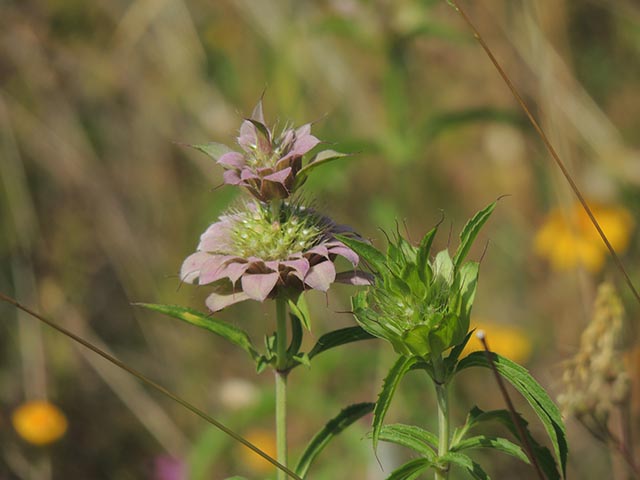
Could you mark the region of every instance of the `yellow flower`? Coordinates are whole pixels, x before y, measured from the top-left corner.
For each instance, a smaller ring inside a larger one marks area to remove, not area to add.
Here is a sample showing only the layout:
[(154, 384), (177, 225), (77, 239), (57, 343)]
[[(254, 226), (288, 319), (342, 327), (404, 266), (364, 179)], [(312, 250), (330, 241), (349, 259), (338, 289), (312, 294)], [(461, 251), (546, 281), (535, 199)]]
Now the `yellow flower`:
[[(245, 438), (262, 450), (271, 457), (276, 458), (277, 452), (275, 438), (272, 431), (260, 429), (253, 429), (246, 434)], [(255, 474), (265, 474), (273, 471), (274, 466), (256, 453), (243, 446), (240, 452), (242, 463)]]
[(19, 435), (26, 441), (34, 445), (40, 446), (49, 444), (54, 442), (64, 435), (68, 426), (66, 417), (59, 408), (46, 401), (31, 401), (21, 405), (13, 412), (12, 419), (13, 426)]
[[(486, 339), (491, 350), (517, 363), (524, 363), (530, 358), (532, 351), (532, 345), (529, 338), (522, 329), (517, 327), (494, 323), (481, 321), (472, 321), (472, 328), (480, 329), (484, 331), (486, 335)], [(477, 351), (485, 351), (482, 343), (473, 334), (460, 357), (460, 359), (472, 352)]]
[[(591, 272), (595, 273), (601, 270), (608, 254), (608, 250), (581, 205), (577, 203), (568, 211), (554, 209), (549, 213), (536, 235), (534, 241), (535, 252), (540, 256), (548, 259), (552, 267), (556, 270), (568, 270), (581, 265)], [(592, 205), (591, 209), (614, 249), (620, 253), (626, 250), (634, 224), (633, 217), (625, 208), (616, 206)]]

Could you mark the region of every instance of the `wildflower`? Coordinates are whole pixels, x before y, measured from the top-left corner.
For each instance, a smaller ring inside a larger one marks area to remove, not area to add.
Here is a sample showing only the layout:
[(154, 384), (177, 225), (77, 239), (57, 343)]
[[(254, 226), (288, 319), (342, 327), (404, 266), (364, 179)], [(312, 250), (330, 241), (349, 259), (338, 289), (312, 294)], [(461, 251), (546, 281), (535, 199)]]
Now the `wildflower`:
[(226, 184), (244, 186), (258, 200), (266, 202), (289, 197), (305, 181), (310, 170), (320, 164), (346, 155), (329, 150), (320, 152), (303, 165), (303, 157), (321, 142), (311, 134), (311, 124), (306, 124), (296, 129), (285, 126), (279, 135), (275, 135), (274, 130), (266, 126), (260, 100), (249, 119), (243, 121), (237, 141), (242, 152), (234, 151), (223, 145), (213, 143), (193, 146), (215, 159), (225, 170), (223, 177)]
[(188, 478), (187, 473), (187, 467), (185, 462), (167, 455), (160, 455), (155, 457), (153, 463), (153, 480), (185, 480)]
[(213, 291), (205, 303), (213, 311), (218, 311), (229, 305), (248, 299), (263, 301), (281, 294), (296, 298), (302, 290), (311, 289), (326, 291), (334, 281), (357, 284), (365, 281), (360, 273), (355, 271), (337, 274), (333, 263), (337, 256), (345, 257), (355, 268), (359, 260), (358, 255), (334, 237), (335, 233), (356, 236), (349, 228), (335, 224), (329, 219), (308, 208), (294, 203), (282, 203), (278, 212), (274, 213), (273, 206), (259, 202), (249, 202), (238, 210), (222, 216), (205, 231), (195, 252), (183, 262), (180, 276), (183, 281), (202, 285), (211, 284)]
[(598, 289), (593, 318), (591, 322), (582, 334), (579, 350), (573, 359), (567, 362), (563, 377), (566, 391), (557, 399), (566, 414), (573, 415), (588, 425), (592, 431), (605, 431), (609, 415), (615, 406), (621, 405), (628, 397), (630, 388), (628, 375), (624, 369), (624, 364), (620, 346), (623, 327), (623, 307), (612, 285), (604, 282)]
[[(534, 248), (537, 254), (548, 259), (552, 267), (556, 270), (568, 270), (582, 265), (588, 270), (595, 273), (601, 270), (604, 264), (608, 251), (598, 233), (581, 205), (577, 202), (568, 212), (564, 212), (559, 209), (552, 210), (537, 233), (534, 240)], [(618, 252), (624, 252), (628, 245), (634, 222), (632, 216), (625, 208), (613, 206), (595, 205), (591, 207), (595, 216), (614, 249)]]
[(21, 405), (13, 412), (12, 421), (15, 430), (24, 440), (34, 445), (41, 446), (53, 443), (63, 436), (67, 429), (68, 424), (66, 418), (59, 408), (46, 401), (31, 401)]
[[(517, 363), (524, 363), (529, 359), (532, 351), (532, 345), (530, 339), (521, 328), (489, 322), (480, 321), (473, 323), (472, 327), (483, 330), (487, 334), (487, 338), (491, 350)], [(465, 356), (475, 351), (485, 351), (481, 341), (473, 335), (465, 347), (461, 356)]]
[(478, 280), (479, 266), (477, 262), (462, 263), (474, 239), (494, 208), (495, 202), (477, 214), (463, 229), (460, 246), (452, 259), (447, 249), (440, 251), (433, 260), (429, 259), (431, 246), (437, 227), (424, 237), (419, 247), (414, 247), (398, 235), (395, 243), (390, 242), (386, 256), (370, 248), (359, 249), (356, 243), (345, 239), (345, 243), (354, 249), (376, 269), (375, 283), (368, 291), (357, 294), (352, 301), (354, 314), (359, 324), (372, 335), (388, 340), (399, 354), (407, 356), (418, 356), (426, 359), (438, 357), (446, 350), (462, 342), (468, 331), (470, 314)]
[[(267, 430), (261, 429), (253, 429), (247, 433), (245, 438), (268, 455), (272, 457), (276, 457), (276, 443), (273, 433)], [(266, 474), (273, 471), (273, 465), (253, 451), (246, 448), (242, 447), (240, 451), (242, 462), (251, 471), (256, 474)]]

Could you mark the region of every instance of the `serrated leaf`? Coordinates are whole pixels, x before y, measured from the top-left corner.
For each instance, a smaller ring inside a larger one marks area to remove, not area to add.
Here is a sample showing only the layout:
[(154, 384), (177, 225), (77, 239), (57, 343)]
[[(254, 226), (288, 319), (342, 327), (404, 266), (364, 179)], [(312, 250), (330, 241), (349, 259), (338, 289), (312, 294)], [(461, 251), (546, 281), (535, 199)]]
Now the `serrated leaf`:
[(377, 451), (377, 447), (382, 426), (384, 419), (399, 383), (404, 376), (417, 361), (415, 357), (400, 356), (396, 362), (392, 367), (383, 382), (383, 386), (375, 405), (372, 429), (372, 440), (374, 452)]
[(490, 478), (479, 465), (466, 455), (456, 452), (449, 452), (439, 459), (462, 468), (474, 478), (478, 480), (490, 480)]
[(332, 331), (325, 334), (320, 337), (308, 355), (310, 359), (325, 351), (339, 346), (358, 341), (374, 339), (375, 337), (366, 331), (361, 327), (356, 326), (352, 327), (348, 327)]
[(479, 435), (462, 440), (452, 447), (451, 446), (451, 451), (460, 451), (479, 448), (490, 448), (510, 455), (530, 465), (530, 462), (522, 448), (509, 440), (501, 437), (483, 435)]
[(311, 330), (311, 318), (307, 304), (305, 299), (303, 295), (301, 294), (294, 300), (290, 298), (288, 300), (288, 305), (291, 311), (300, 321), (305, 328), (309, 331)]
[(234, 151), (226, 145), (214, 142), (211, 142), (206, 144), (194, 144), (189, 146), (205, 154), (211, 158), (216, 161), (223, 155), (227, 153)]
[[(501, 376), (511, 383), (525, 398), (541, 421), (552, 443), (556, 457), (561, 467), (563, 479), (566, 475), (566, 465), (568, 450), (565, 427), (559, 410), (546, 392), (530, 374), (525, 368), (493, 352), (491, 354), (493, 362)], [(470, 367), (476, 367), (492, 368), (485, 352), (473, 352), (459, 362), (456, 371), (458, 372)]]
[(336, 235), (336, 238), (356, 253), (362, 259), (369, 263), (369, 264), (376, 272), (384, 272), (388, 270), (387, 265), (387, 259), (385, 255), (368, 243), (342, 235)]
[(144, 303), (135, 303), (134, 305), (158, 312), (210, 331), (227, 340), (246, 351), (251, 356), (254, 361), (258, 360), (260, 356), (253, 346), (248, 334), (244, 331), (223, 321), (217, 320), (209, 315), (189, 308), (173, 305), (152, 304)]
[(429, 459), (435, 462), (438, 440), (436, 435), (419, 427), (400, 424), (393, 424), (391, 425), (384, 425), (381, 429), (379, 439), (383, 441), (397, 444), (411, 449)]
[(363, 416), (373, 411), (374, 403), (361, 403), (348, 406), (326, 424), (313, 438), (303, 452), (296, 466), (295, 471), (300, 477), (304, 478), (313, 462), (317, 456), (334, 437)]
[(453, 262), (456, 268), (458, 268), (468, 253), (473, 243), (482, 227), (486, 222), (488, 220), (496, 205), (496, 202), (493, 202), (475, 215), (472, 219), (467, 222), (460, 235), (460, 244), (454, 256)]
[(431, 467), (433, 464), (429, 459), (423, 458), (419, 458), (410, 461), (393, 471), (386, 480), (410, 480), (416, 478), (418, 474)]

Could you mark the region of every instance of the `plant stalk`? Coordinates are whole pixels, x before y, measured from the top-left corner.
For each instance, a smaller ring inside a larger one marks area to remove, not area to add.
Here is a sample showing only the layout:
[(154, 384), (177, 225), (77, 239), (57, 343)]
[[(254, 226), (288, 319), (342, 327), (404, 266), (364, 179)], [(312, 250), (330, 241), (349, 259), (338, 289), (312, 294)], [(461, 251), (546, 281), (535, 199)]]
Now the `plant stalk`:
[[(433, 359), (434, 370), (436, 375), (436, 389), (438, 420), (438, 457), (441, 457), (447, 453), (449, 449), (450, 433), (449, 408), (448, 395), (448, 386), (444, 378), (442, 362), (442, 358), (438, 357)], [(448, 465), (445, 471), (435, 469), (435, 480), (447, 480), (448, 476)]]
[[(276, 426), (276, 435), (277, 461), (286, 467), (287, 465), (287, 449), (286, 394), (287, 379), (288, 371), (286, 370), (287, 358), (287, 336), (286, 313), (286, 299), (281, 296), (276, 297), (277, 337), (277, 342), (276, 346), (277, 358), (275, 376)], [(289, 477), (286, 472), (278, 469), (277, 476), (277, 480), (285, 480)]]

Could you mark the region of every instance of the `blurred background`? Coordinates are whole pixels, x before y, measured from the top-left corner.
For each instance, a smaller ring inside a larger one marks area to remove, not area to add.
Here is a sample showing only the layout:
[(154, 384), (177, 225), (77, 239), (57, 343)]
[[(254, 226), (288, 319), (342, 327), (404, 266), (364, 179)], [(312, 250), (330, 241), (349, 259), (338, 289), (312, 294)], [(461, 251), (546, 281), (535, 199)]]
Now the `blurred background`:
[[(386, 243), (380, 229), (395, 231), (397, 223), (415, 242), (445, 214), (436, 247), (456, 246), (458, 233), (471, 214), (505, 194), (471, 255), (483, 261), (473, 323), (484, 327), (494, 349), (526, 365), (555, 399), (562, 392), (565, 363), (580, 350), (580, 336), (591, 319), (597, 284), (608, 278), (616, 284), (626, 312), (620, 354), (632, 383), (639, 369), (635, 335), (639, 310), (557, 169), (508, 90), (454, 10), (443, 0), (218, 0), (212, 3), (200, 0), (3, 0), (0, 4), (0, 289), (157, 380), (267, 450), (273, 452), (272, 379), (268, 371), (258, 376), (243, 354), (203, 331), (133, 307), (132, 302), (172, 303), (202, 309), (207, 289), (178, 284), (181, 261), (195, 250), (199, 235), (234, 199), (238, 192), (221, 185), (223, 170), (207, 157), (181, 144), (214, 141), (233, 145), (240, 123), (263, 93), (267, 123), (314, 121), (313, 134), (354, 157), (319, 168), (307, 184), (307, 196), (339, 223), (349, 224), (380, 247)], [(234, 474), (273, 479), (273, 471), (227, 437), (70, 340), (3, 304), (0, 308), (0, 479), (223, 479)], [(636, 284), (640, 284), (638, 235), (635, 220), (640, 204), (640, 7), (633, 0), (556, 0), (552, 6), (545, 0), (490, 0), (468, 3), (467, 10), (538, 117), (603, 224)], [(371, 340), (329, 352), (290, 376), (290, 439), (293, 459), (321, 426), (347, 404), (374, 400), (395, 355), (387, 344)], [(311, 472), (313, 479), (384, 478), (370, 450), (368, 417), (348, 429), (329, 446)], [(571, 478), (599, 479), (625, 473), (620, 459), (568, 417)], [(434, 428), (433, 389), (423, 376), (409, 375), (401, 386), (387, 420)], [(328, 294), (309, 293), (314, 327), (308, 343), (331, 329), (355, 324), (347, 311), (354, 287), (336, 286)], [(489, 372), (462, 375), (455, 387), (454, 423), (472, 407), (504, 408)], [(249, 331), (256, 344), (275, 329), (273, 305), (243, 302), (218, 316)], [(494, 452), (477, 458), (494, 478), (535, 478), (532, 469)], [(386, 474), (411, 454), (387, 447), (380, 452)], [(525, 402), (513, 395), (541, 442), (545, 434)], [(20, 423), (15, 413), (35, 400), (48, 401)], [(640, 411), (640, 402), (632, 387), (630, 411)], [(637, 428), (638, 414), (625, 423)]]

